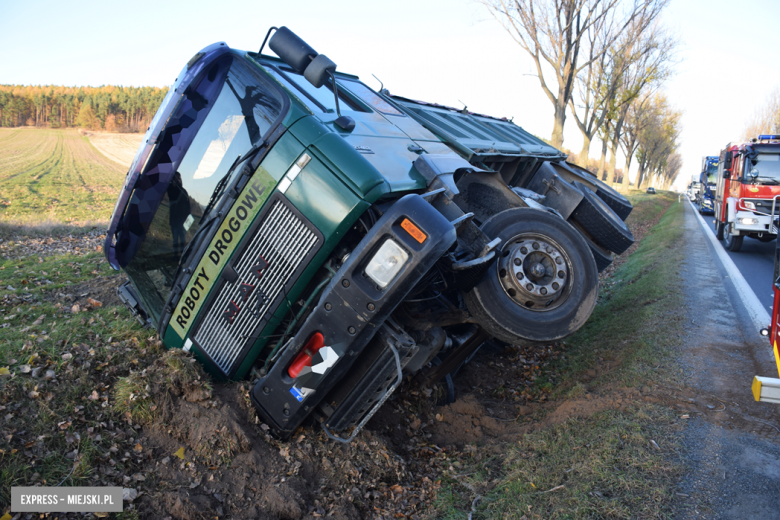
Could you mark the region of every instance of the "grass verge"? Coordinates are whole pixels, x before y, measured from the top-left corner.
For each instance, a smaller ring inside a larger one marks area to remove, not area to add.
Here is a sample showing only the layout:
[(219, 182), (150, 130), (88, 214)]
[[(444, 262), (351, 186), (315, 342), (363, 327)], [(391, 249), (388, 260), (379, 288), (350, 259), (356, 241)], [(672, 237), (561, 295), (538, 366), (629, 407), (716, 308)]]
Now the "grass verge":
[[(523, 438), (496, 451), (501, 454), (489, 460), (474, 460), (446, 478), (435, 508), (437, 518), (463, 518), (470, 509), (474, 518), (573, 518), (596, 517), (625, 518), (668, 516), (671, 507), (673, 478), (682, 470), (675, 463), (678, 425), (672, 411), (646, 397), (654, 383), (664, 383), (677, 377), (670, 350), (680, 339), (683, 325), (678, 317), (682, 299), (679, 289), (683, 206), (668, 192), (653, 196), (634, 193), (631, 201), (636, 207), (630, 218), (635, 226), (653, 226), (630, 257), (602, 284), (598, 306), (586, 326), (560, 346), (564, 354), (550, 364), (549, 371), (560, 383), (549, 391), (550, 405), (536, 415)], [(590, 413), (573, 413), (564, 421), (551, 421), (545, 415), (564, 403), (575, 411), (580, 402), (585, 409), (592, 400), (608, 403)]]
[(137, 434), (133, 428), (128, 428), (122, 411), (117, 409), (112, 391), (117, 381), (145, 364), (150, 357), (159, 355), (160, 346), (148, 330), (142, 329), (126, 309), (81, 297), (87, 282), (92, 292), (104, 286), (112, 289), (118, 283), (99, 254), (83, 252), (76, 254), (0, 258), (0, 425), (0, 514), (8, 509), (11, 486), (50, 485), (114, 485), (135, 468), (143, 454), (134, 448)]

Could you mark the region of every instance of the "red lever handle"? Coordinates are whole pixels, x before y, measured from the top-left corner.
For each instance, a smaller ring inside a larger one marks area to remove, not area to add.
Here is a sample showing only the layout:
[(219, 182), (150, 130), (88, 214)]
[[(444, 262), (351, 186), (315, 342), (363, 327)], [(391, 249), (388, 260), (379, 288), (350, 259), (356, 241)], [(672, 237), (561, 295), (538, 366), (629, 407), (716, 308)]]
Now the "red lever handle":
[(294, 359), (288, 369), (288, 373), (292, 378), (296, 378), (305, 367), (310, 366), (314, 355), (320, 349), (324, 346), (324, 338), (321, 332), (315, 332), (309, 339), (301, 351)]

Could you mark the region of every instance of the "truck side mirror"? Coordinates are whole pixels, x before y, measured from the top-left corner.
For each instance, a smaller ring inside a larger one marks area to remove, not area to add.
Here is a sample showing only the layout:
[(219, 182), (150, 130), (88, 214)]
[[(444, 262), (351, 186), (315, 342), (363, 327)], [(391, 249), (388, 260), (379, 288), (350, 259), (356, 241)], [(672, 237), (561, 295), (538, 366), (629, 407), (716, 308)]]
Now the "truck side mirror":
[(283, 26), (278, 29), (271, 38), (269, 42), (269, 47), (288, 65), (298, 72), (303, 73), (310, 63), (318, 56), (317, 52), (288, 28)]
[(733, 158), (733, 152), (730, 151), (725, 153), (725, 161), (724, 168), (730, 170), (732, 166)]
[(309, 63), (303, 74), (306, 80), (308, 80), (314, 87), (318, 88), (325, 84), (328, 78), (332, 76), (336, 69), (336, 64), (324, 55), (320, 54)]

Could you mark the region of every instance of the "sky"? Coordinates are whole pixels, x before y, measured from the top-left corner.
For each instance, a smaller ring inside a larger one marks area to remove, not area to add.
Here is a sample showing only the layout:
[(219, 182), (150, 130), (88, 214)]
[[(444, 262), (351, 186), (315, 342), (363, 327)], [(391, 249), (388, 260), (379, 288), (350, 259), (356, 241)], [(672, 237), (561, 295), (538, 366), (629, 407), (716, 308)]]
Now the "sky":
[[(477, 0), (396, 0), (389, 2), (354, 0), (237, 1), (168, 0), (125, 2), (74, 0), (20, 2), (16, 0), (0, 0), (0, 84), (16, 84), (169, 86), (185, 63), (201, 48), (220, 40), (235, 48), (257, 51), (269, 27), (286, 25), (318, 51), (336, 62), (340, 71), (356, 74), (372, 88), (379, 89), (375, 74), (393, 94), (443, 104), (500, 117), (508, 117), (534, 135), (550, 138), (553, 122), (553, 107), (541, 90), (532, 60)], [(680, 39), (676, 73), (663, 88), (671, 104), (683, 111), (680, 147), (684, 165), (675, 187), (685, 186), (700, 169), (702, 155), (715, 155), (729, 142), (738, 140), (747, 121), (775, 87), (780, 89), (780, 69), (771, 57), (777, 40), (776, 26), (780, 18), (780, 1), (671, 0), (663, 21)], [(567, 117), (563, 145), (578, 154), (583, 142), (572, 116)], [(601, 145), (595, 140), (590, 149), (591, 158), (600, 154)], [(626, 161), (619, 155), (618, 168)]]

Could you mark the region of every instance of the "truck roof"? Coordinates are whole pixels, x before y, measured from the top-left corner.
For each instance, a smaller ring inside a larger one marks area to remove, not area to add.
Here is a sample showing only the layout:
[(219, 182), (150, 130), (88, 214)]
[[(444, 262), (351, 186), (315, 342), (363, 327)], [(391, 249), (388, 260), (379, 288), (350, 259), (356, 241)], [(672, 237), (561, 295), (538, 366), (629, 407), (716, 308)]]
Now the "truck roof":
[(563, 160), (568, 156), (505, 118), (498, 118), (434, 103), (424, 102), (386, 93), (384, 94), (397, 104), (409, 115), (440, 138), (455, 148), (470, 161), (481, 156), (490, 157), (502, 156), (509, 157), (523, 157), (542, 158), (548, 160)]

